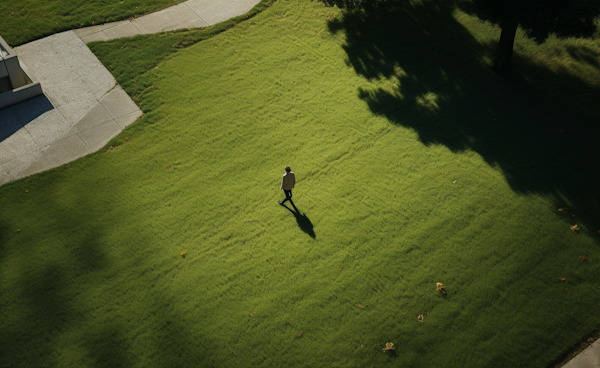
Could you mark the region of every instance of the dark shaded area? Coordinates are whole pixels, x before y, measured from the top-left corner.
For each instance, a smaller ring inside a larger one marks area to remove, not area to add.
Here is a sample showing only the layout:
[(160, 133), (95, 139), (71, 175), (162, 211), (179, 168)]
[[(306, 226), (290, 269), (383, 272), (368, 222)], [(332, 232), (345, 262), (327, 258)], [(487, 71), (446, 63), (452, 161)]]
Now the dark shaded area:
[(595, 21), (600, 13), (600, 3), (596, 0), (580, 0), (576, 1), (568, 0), (541, 1), (535, 0), (472, 0), (456, 2), (462, 10), (470, 14), (476, 14), (480, 19), (487, 20), (500, 25), (503, 29), (510, 24), (518, 25), (526, 32), (527, 36), (540, 43), (545, 41), (552, 33), (561, 38), (575, 37), (582, 38), (592, 37), (597, 30)]
[[(538, 65), (518, 54), (514, 54), (515, 73), (504, 78), (493, 73), (488, 62), (494, 52), (495, 44), (481, 44), (453, 16), (456, 3), (442, 0), (413, 5), (408, 1), (390, 1), (346, 13), (342, 18), (330, 21), (329, 26), (331, 32), (345, 31), (346, 35), (345, 49), (349, 63), (357, 73), (370, 80), (388, 79), (394, 83), (394, 88), (361, 89), (357, 92), (374, 113), (385, 117), (394, 124), (414, 129), (424, 144), (442, 144), (456, 152), (472, 150), (480, 154), (489, 165), (501, 169), (514, 192), (551, 195), (556, 199), (556, 208), (567, 205), (574, 209), (577, 216), (572, 222), (585, 225), (594, 232), (600, 229), (599, 194), (600, 183), (598, 169), (600, 158), (599, 132), (600, 108), (597, 103), (600, 91), (562, 70), (552, 71)], [(596, 53), (591, 49), (570, 47), (566, 50), (582, 62), (597, 67)]]
[(0, 110), (0, 141), (3, 141), (23, 127), (44, 113), (55, 108), (45, 95), (41, 95), (31, 99), (9, 107), (4, 109)]
[(600, 329), (598, 329), (587, 335), (582, 338), (574, 345), (570, 348), (564, 352), (552, 362), (553, 363), (547, 366), (550, 368), (561, 368), (591, 345), (600, 338)]
[(341, 9), (349, 10), (367, 7), (375, 7), (380, 4), (384, 3), (389, 0), (321, 0), (325, 5), (329, 7), (336, 6)]
[(284, 207), (293, 214), (300, 229), (307, 234), (313, 239), (316, 239), (316, 235), (314, 231), (312, 223), (305, 213), (304, 214), (300, 213), (300, 212), (293, 202), (291, 202), (294, 210), (291, 209), (284, 204), (282, 206)]
[(600, 69), (600, 53), (585, 46), (573, 47), (575, 46), (567, 46), (566, 50), (573, 59), (579, 62), (594, 66), (596, 69)]
[(552, 33), (560, 38), (576, 37), (581, 38), (591, 38), (597, 32), (596, 19), (600, 13), (600, 3), (596, 0), (557, 0), (542, 2), (535, 0), (472, 0), (457, 3), (465, 12), (475, 15), (481, 19), (500, 25), (502, 30), (497, 49), (494, 65), (494, 70), (498, 73), (504, 73), (511, 70), (511, 63), (514, 41), (518, 26), (520, 26), (527, 36), (538, 43), (543, 43)]
[[(189, 322), (198, 320), (179, 315), (171, 306), (177, 304), (171, 295), (163, 295), (164, 289), (153, 290), (159, 277), (150, 266), (144, 268), (142, 256), (132, 260), (143, 273), (133, 275), (138, 282), (121, 284), (113, 283), (111, 288), (105, 289), (104, 280), (111, 277), (106, 271), (114, 271), (117, 278), (128, 271), (126, 264), (120, 268), (114, 266), (110, 257), (120, 253), (110, 248), (130, 248), (127, 240), (117, 244), (107, 242), (105, 234), (117, 230), (128, 217), (138, 215), (134, 208), (128, 213), (117, 213), (111, 227), (99, 226), (97, 220), (107, 208), (92, 205), (85, 191), (68, 196), (58, 189), (65, 184), (58, 180), (50, 183), (47, 193), (61, 193), (56, 195), (45, 195), (45, 205), (55, 209), (52, 226), (63, 230), (56, 236), (47, 238), (42, 228), (47, 222), (33, 226), (24, 225), (22, 231), (16, 233), (16, 225), (0, 221), (0, 269), (5, 268), (8, 261), (16, 272), (14, 279), (0, 279), (0, 316), (7, 316), (0, 325), (0, 367), (38, 367), (64, 365), (114, 368), (140, 366), (140, 360), (155, 362), (154, 366), (198, 367), (209, 359), (204, 343), (210, 344), (205, 336), (191, 333)], [(27, 178), (5, 185), (12, 191), (24, 192), (23, 188), (31, 189), (29, 193), (37, 192), (38, 178)], [(46, 240), (61, 250), (49, 252), (42, 245)], [(119, 194), (121, 184), (115, 182), (111, 189)], [(72, 232), (73, 228), (84, 229), (84, 234)], [(76, 342), (70, 346), (63, 342), (66, 338)], [(142, 238), (149, 235), (141, 232), (134, 235)], [(147, 308), (135, 309), (135, 305), (145, 305)], [(99, 189), (97, 185), (89, 184), (88, 188)], [(72, 162), (70, 167), (76, 167), (80, 162)], [(63, 352), (59, 347), (72, 349)], [(164, 346), (180, 348), (168, 350)], [(19, 304), (8, 304), (15, 299)]]
[[(75, 242), (67, 230), (59, 236), (46, 239), (61, 249), (53, 254), (47, 254), (43, 247), (39, 247), (41, 235), (35, 226), (30, 226), (33, 220), (27, 221), (19, 233), (10, 228), (12, 234), (1, 238), (0, 249), (0, 268), (9, 258), (13, 264), (18, 264), (18, 282), (6, 283), (0, 282), (0, 293), (16, 293), (19, 306), (9, 305), (0, 303), (0, 315), (10, 316), (9, 322), (2, 325), (0, 336), (0, 360), (9, 367), (40, 367), (55, 363), (60, 352), (57, 352), (55, 342), (68, 335), (69, 331), (90, 323), (89, 311), (79, 303), (74, 303), (72, 291), (75, 283), (82, 282), (83, 287), (91, 287), (84, 280), (89, 274), (93, 274), (109, 266), (102, 243), (103, 230), (94, 224), (94, 217), (79, 209), (69, 208), (67, 200), (58, 196), (45, 196), (46, 205), (57, 209), (58, 215), (54, 220), (58, 228), (69, 229), (83, 223), (88, 229), (82, 240)], [(86, 338), (95, 339), (94, 346), (101, 352), (103, 344), (114, 345), (113, 340), (118, 339), (120, 334), (115, 331), (110, 337), (103, 341), (97, 340), (98, 331), (89, 331), (88, 335), (74, 348), (84, 350), (88, 343)], [(27, 113), (27, 107), (34, 109), (38, 106), (44, 106), (43, 101), (34, 101), (30, 100), (5, 110), (17, 110), (14, 115), (35, 117), (35, 113)], [(33, 192), (37, 192), (36, 181), (29, 179), (8, 184), (11, 191), (16, 190), (22, 193), (24, 187), (31, 188)], [(9, 237), (18, 237), (10, 243), (18, 249), (7, 249), (6, 243)], [(67, 264), (58, 260), (64, 253), (69, 253), (70, 258)], [(120, 355), (118, 351), (110, 351), (113, 361)], [(13, 253), (5, 260), (3, 255)], [(99, 362), (98, 367), (108, 366)], [(97, 353), (89, 350), (90, 355)], [(110, 365), (116, 367), (128, 365)], [(15, 319), (15, 314), (22, 318)], [(78, 201), (83, 204), (84, 199)]]
[[(592, 38), (598, 31), (596, 22), (600, 12), (600, 3), (596, 0), (555, 0), (551, 1), (527, 0), (454, 0), (452, 5), (457, 6), (465, 13), (476, 16), (483, 21), (487, 21), (499, 25), (502, 31), (497, 47), (493, 68), (495, 72), (502, 74), (510, 71), (515, 35), (519, 26), (528, 37), (538, 43), (544, 43), (552, 33), (560, 38), (576, 37), (581, 38)], [(391, 0), (322, 0), (323, 3), (329, 6), (335, 5), (343, 9), (348, 9), (387, 7), (397, 1)]]

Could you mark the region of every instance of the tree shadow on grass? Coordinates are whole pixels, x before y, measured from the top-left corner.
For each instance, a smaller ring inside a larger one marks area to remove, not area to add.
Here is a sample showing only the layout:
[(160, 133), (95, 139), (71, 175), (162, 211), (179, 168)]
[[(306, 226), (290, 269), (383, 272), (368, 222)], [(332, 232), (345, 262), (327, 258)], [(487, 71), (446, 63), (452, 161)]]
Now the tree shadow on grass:
[[(197, 320), (176, 314), (178, 298), (160, 288), (153, 292), (160, 275), (144, 264), (144, 257), (131, 253), (131, 261), (114, 268), (115, 256), (129, 253), (117, 252), (114, 248), (129, 248), (125, 241), (119, 244), (108, 243), (105, 236), (135, 215), (134, 211), (115, 213), (119, 220), (107, 223), (98, 222), (97, 217), (106, 210), (87, 203), (90, 199), (86, 191), (66, 193), (59, 191), (64, 181), (47, 179), (45, 184), (51, 194), (44, 197), (45, 206), (53, 208), (54, 218), (43, 225), (37, 225), (34, 213), (20, 222), (26, 222), (21, 232), (15, 232), (17, 224), (4, 220), (0, 221), (0, 270), (12, 277), (0, 280), (0, 315), (6, 316), (0, 324), (0, 358), (6, 366), (35, 367), (64, 365), (98, 367), (126, 367), (139, 366), (141, 361), (152, 361), (158, 366), (175, 366), (188, 367), (207, 366), (210, 357), (204, 345), (208, 339), (202, 333), (193, 335), (187, 322)], [(18, 190), (35, 187), (40, 179), (40, 175), (10, 183), (3, 189)], [(123, 279), (124, 283), (113, 283), (114, 278), (132, 268), (139, 268), (140, 272)], [(48, 225), (59, 230), (47, 235), (35, 227)], [(141, 238), (148, 236), (141, 231), (134, 236)], [(118, 194), (118, 184), (111, 188)], [(146, 303), (139, 302), (142, 297), (148, 298)]]
[[(600, 90), (573, 76), (566, 69), (548, 70), (516, 52), (513, 61), (513, 74), (501, 78), (492, 72), (489, 61), (493, 57), (495, 43), (480, 43), (454, 16), (456, 2), (432, 0), (422, 4), (408, 1), (388, 2), (346, 14), (329, 22), (329, 28), (333, 33), (345, 31), (347, 62), (360, 75), (371, 81), (386, 80), (391, 87), (371, 87), (358, 90), (358, 94), (375, 114), (385, 117), (394, 124), (415, 129), (424, 145), (441, 144), (456, 152), (472, 150), (480, 154), (489, 165), (500, 169), (513, 190), (520, 193), (550, 195), (555, 199), (556, 206), (568, 206), (574, 209), (577, 216), (574, 222), (582, 224), (595, 232), (600, 228), (600, 182), (597, 169), (600, 159), (599, 128), (600, 110), (596, 102)], [(588, 48), (570, 46), (565, 50), (578, 62), (597, 67), (596, 52)]]
[(294, 211), (285, 205), (281, 205), (293, 214), (297, 222), (299, 228), (313, 239), (316, 239), (316, 235), (314, 231), (312, 223), (305, 213), (301, 214), (300, 212), (292, 201), (292, 206), (294, 207)]
[(581, 46), (577, 47), (570, 45), (566, 47), (566, 50), (573, 59), (579, 62), (588, 64), (600, 70), (600, 52), (597, 51), (585, 46)]

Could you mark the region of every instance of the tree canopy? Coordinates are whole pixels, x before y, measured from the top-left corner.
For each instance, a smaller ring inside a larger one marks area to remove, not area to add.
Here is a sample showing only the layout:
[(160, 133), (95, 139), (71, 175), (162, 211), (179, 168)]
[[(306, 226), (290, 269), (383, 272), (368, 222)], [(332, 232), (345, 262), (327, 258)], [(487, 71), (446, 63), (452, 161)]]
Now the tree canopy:
[(528, 37), (533, 39), (537, 42), (543, 42), (553, 33), (559, 38), (576, 37), (592, 37), (597, 31), (596, 19), (600, 13), (600, 1), (596, 0), (472, 0), (474, 13), (481, 19), (498, 24), (502, 27), (509, 26), (516, 23), (525, 31)]
[[(528, 37), (540, 44), (553, 34), (560, 38), (576, 37), (581, 38), (590, 38), (600, 34), (598, 26), (598, 18), (600, 14), (600, 0), (455, 0), (455, 5), (462, 10), (483, 20), (499, 25), (502, 29), (494, 64), (494, 71), (501, 73), (510, 70), (515, 35), (518, 27), (522, 29)], [(327, 5), (335, 5), (341, 8), (348, 9), (377, 6), (387, 3), (393, 3), (398, 0), (321, 0)]]
[(515, 35), (519, 25), (528, 37), (539, 43), (544, 42), (552, 33), (560, 38), (576, 37), (583, 38), (593, 37), (598, 30), (597, 19), (600, 12), (600, 1), (596, 0), (472, 0), (468, 2), (459, 3), (464, 10), (470, 11), (483, 20), (498, 24), (502, 29), (494, 64), (494, 70), (500, 74), (510, 70)]

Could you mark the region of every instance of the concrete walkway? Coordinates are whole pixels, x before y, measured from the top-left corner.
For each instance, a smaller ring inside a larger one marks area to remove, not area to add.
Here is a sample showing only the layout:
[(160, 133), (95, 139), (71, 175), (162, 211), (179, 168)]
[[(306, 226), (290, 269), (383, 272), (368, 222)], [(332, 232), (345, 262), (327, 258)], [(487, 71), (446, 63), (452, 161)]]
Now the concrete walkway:
[(253, 8), (261, 0), (190, 0), (160, 11), (129, 21), (117, 22), (75, 30), (74, 32), (86, 43), (94, 41), (101, 41), (144, 34), (149, 34), (178, 29), (205, 27), (219, 23), (236, 16), (244, 14)]
[(563, 368), (600, 368), (600, 339), (596, 341), (582, 352), (576, 356), (565, 365), (564, 364)]
[(206, 27), (246, 13), (261, 0), (191, 0), (133, 20), (100, 25), (60, 33), (14, 48), (22, 64), (26, 65), (33, 78), (41, 83), (44, 95), (0, 111), (0, 185), (29, 175), (56, 167), (98, 150), (142, 115), (141, 110), (122, 89), (111, 74), (87, 47), (85, 43), (186, 28)]

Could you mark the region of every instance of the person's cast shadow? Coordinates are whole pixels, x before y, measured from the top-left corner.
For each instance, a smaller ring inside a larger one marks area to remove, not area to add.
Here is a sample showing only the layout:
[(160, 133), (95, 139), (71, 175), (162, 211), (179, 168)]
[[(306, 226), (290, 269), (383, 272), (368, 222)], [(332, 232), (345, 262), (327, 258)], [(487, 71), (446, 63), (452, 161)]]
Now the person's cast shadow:
[(280, 205), (285, 208), (293, 214), (297, 222), (298, 226), (301, 230), (309, 235), (312, 239), (316, 239), (316, 235), (314, 231), (312, 223), (305, 213), (302, 215), (291, 199), (290, 202), (292, 206), (293, 206), (294, 210), (291, 209), (284, 204)]

